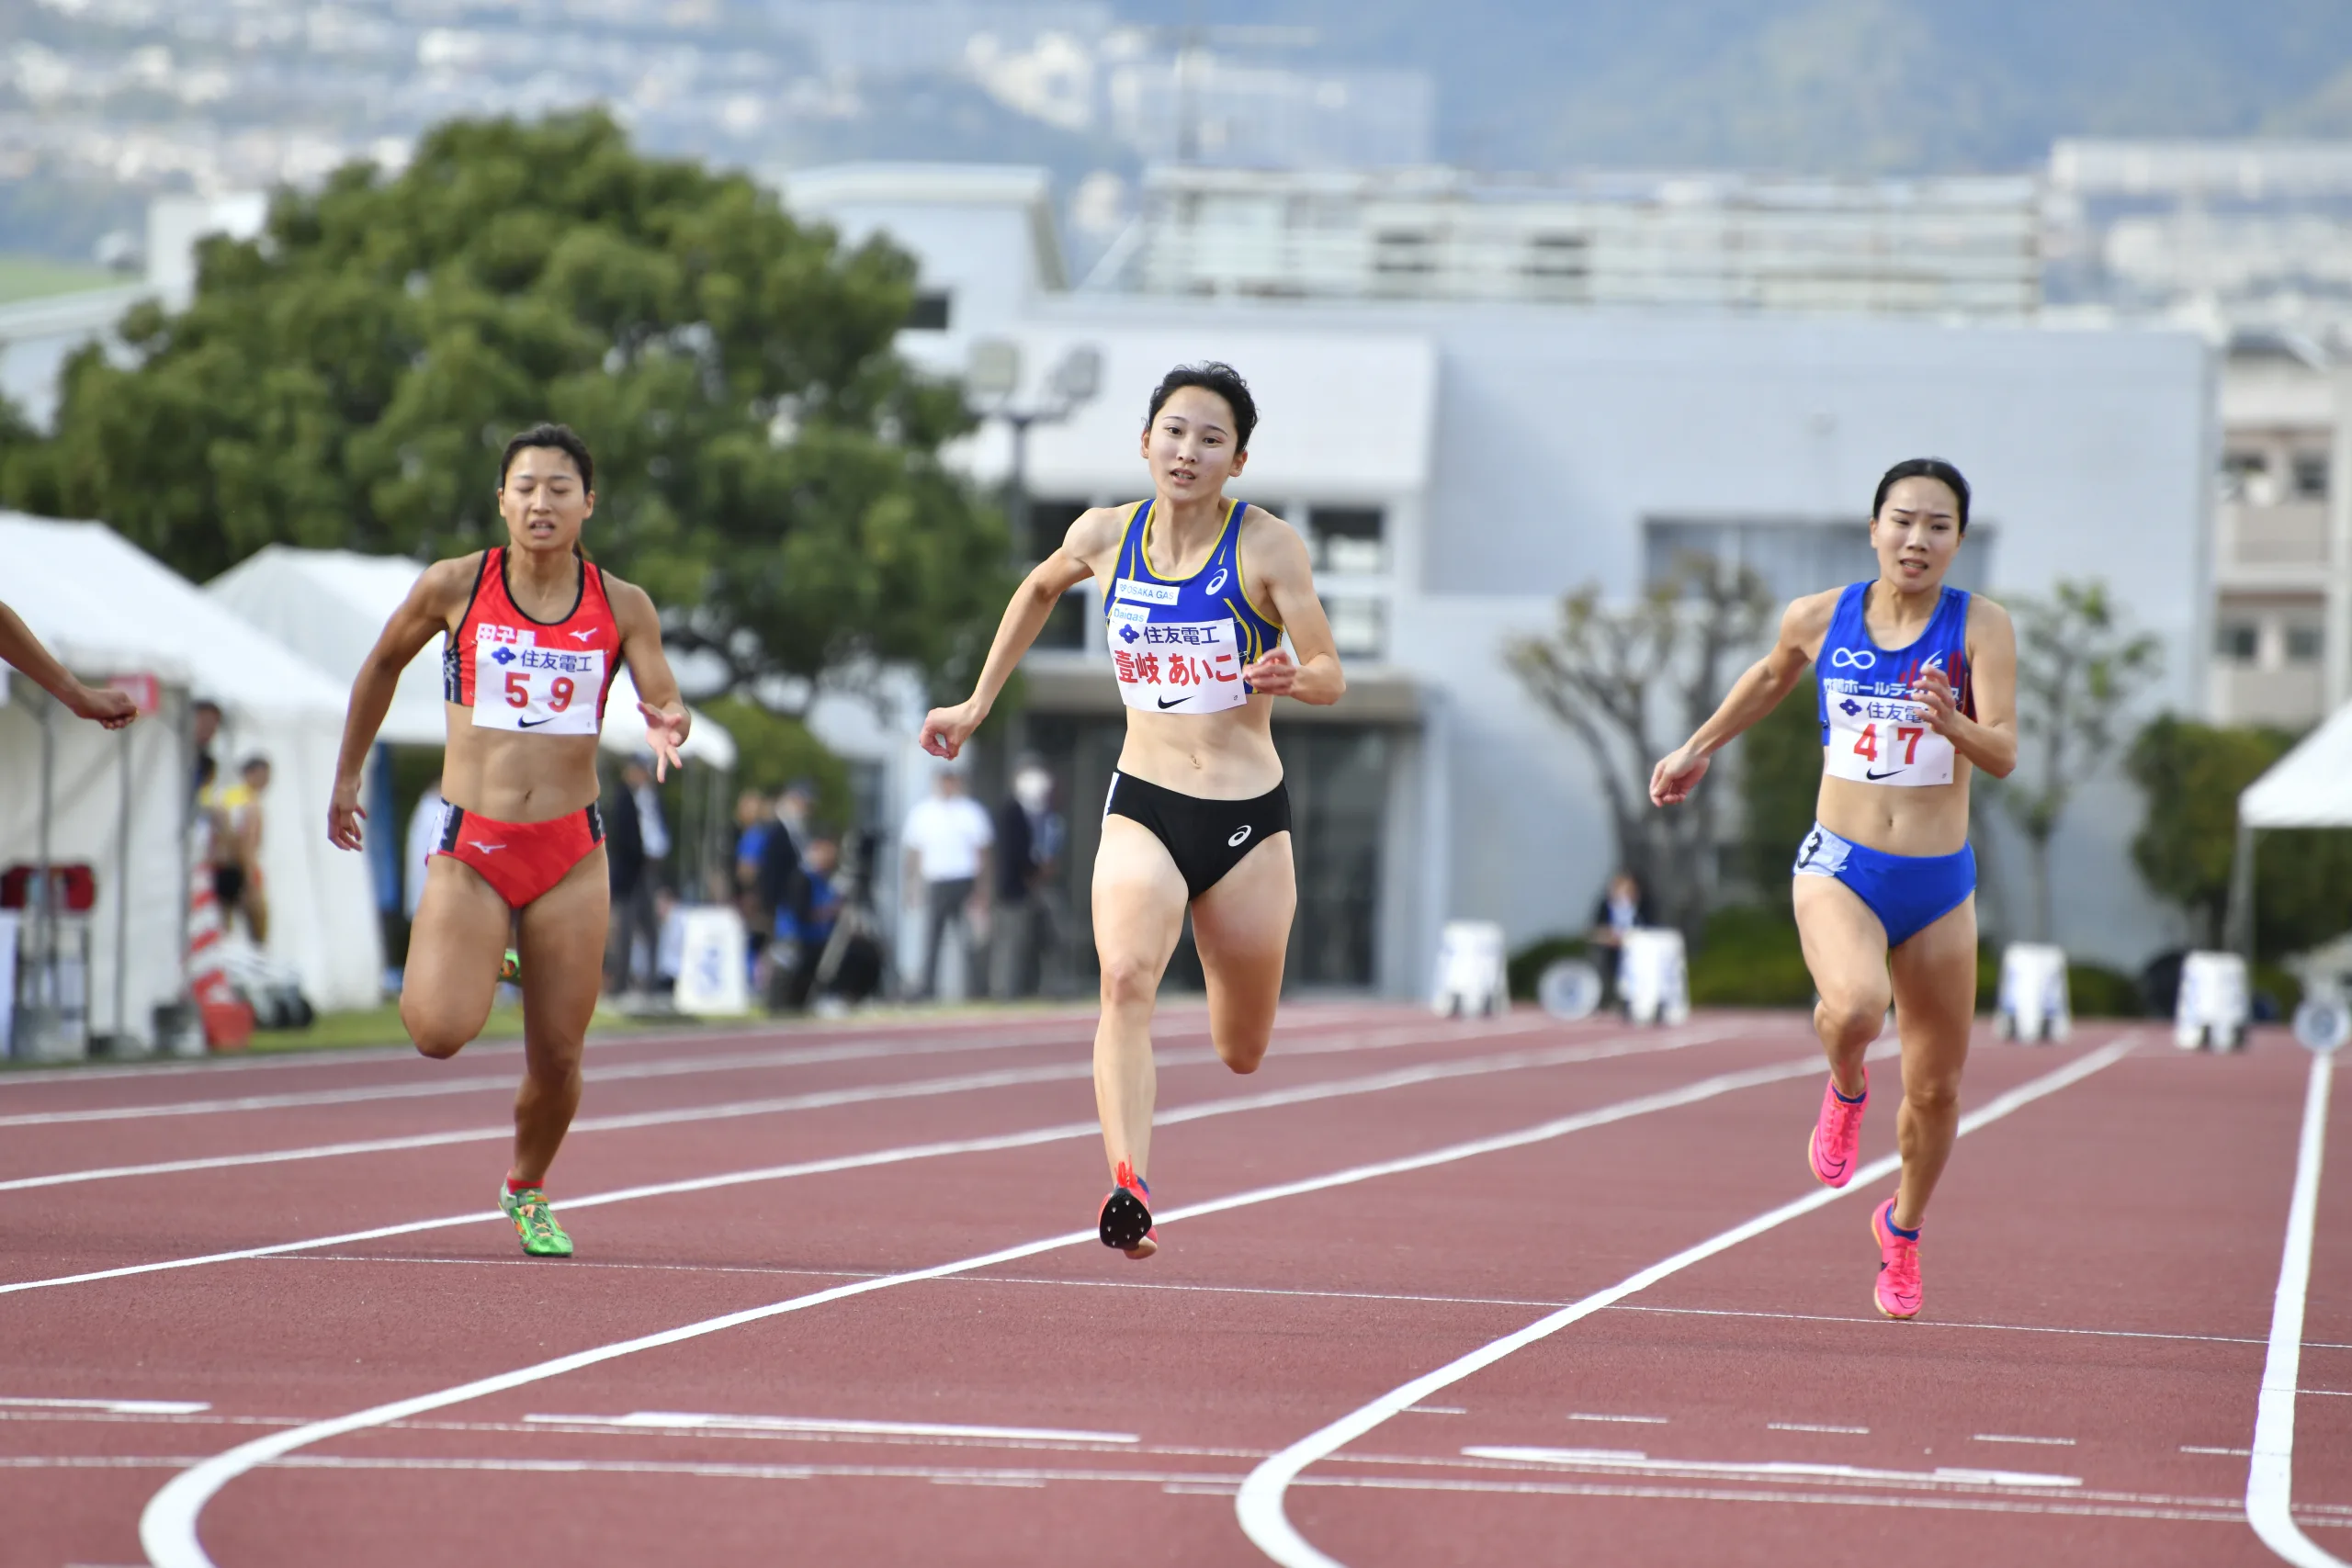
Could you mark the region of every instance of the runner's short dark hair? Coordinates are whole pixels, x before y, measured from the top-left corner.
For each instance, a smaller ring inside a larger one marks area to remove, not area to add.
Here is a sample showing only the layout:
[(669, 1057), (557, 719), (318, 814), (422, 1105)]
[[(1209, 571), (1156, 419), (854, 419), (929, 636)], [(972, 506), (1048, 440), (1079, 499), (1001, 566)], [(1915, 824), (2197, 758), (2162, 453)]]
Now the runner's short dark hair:
[(1925, 477), (1939, 481), (1952, 491), (1957, 502), (1959, 532), (1964, 536), (1968, 525), (1971, 496), (1969, 484), (1955, 466), (1945, 460), (1934, 457), (1918, 457), (1902, 461), (1890, 468), (1879, 481), (1872, 502), (1871, 515), (1873, 520), (1879, 515), (1890, 489), (1901, 479), (1913, 477)]
[(1189, 386), (1215, 392), (1227, 402), (1236, 423), (1236, 451), (1246, 451), (1259, 417), (1247, 381), (1231, 367), (1219, 361), (1194, 365), (1180, 366), (1168, 372), (1152, 394), (1147, 418), (1148, 430), (1173, 392)]
[(594, 491), (594, 460), (583, 439), (566, 424), (543, 422), (514, 435), (505, 446), (501, 464), (500, 485), (503, 489), (513, 462), (521, 451), (535, 448), (550, 448), (561, 450), (571, 457), (577, 469), (584, 491)]

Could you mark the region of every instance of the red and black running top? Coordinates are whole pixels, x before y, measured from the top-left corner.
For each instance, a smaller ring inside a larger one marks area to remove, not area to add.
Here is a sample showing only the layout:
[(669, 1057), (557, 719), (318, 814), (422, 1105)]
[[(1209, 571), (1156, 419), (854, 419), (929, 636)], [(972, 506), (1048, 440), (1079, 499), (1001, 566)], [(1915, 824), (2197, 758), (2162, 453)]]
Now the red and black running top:
[(446, 700), (470, 708), (474, 726), (522, 731), (594, 735), (599, 732), (608, 689), (620, 668), (621, 635), (599, 568), (582, 557), (580, 591), (569, 614), (552, 623), (536, 620), (514, 603), (506, 580), (506, 547), (486, 549), (464, 617), (445, 641), (443, 668)]

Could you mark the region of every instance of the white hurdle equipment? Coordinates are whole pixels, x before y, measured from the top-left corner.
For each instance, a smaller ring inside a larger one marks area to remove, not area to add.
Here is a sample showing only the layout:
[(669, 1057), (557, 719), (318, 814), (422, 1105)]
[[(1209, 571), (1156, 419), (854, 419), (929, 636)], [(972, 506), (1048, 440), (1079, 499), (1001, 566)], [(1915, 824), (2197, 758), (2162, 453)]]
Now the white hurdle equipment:
[(1500, 1015), (1509, 1010), (1504, 928), (1492, 921), (1453, 920), (1443, 925), (1436, 964), (1432, 1009), (1440, 1016)]
[(2054, 1043), (2065, 1040), (2071, 1031), (2072, 1016), (2065, 950), (2053, 944), (2013, 942), (2004, 948), (1996, 1007), (1995, 1028), (2001, 1038), (2030, 1043)]
[(696, 906), (678, 911), (682, 923), (682, 953), (672, 1000), (677, 1012), (696, 1016), (742, 1015), (750, 1010), (747, 972), (747, 936), (740, 912), (726, 906)]
[(2175, 1043), (2183, 1050), (2205, 1047), (2225, 1052), (2244, 1049), (2249, 1015), (2248, 975), (2245, 959), (2234, 953), (2192, 952), (2184, 958), (2176, 1009)]
[(1671, 928), (1633, 928), (1623, 935), (1618, 986), (1632, 1022), (1679, 1024), (1690, 1015), (1686, 951), (1681, 931)]

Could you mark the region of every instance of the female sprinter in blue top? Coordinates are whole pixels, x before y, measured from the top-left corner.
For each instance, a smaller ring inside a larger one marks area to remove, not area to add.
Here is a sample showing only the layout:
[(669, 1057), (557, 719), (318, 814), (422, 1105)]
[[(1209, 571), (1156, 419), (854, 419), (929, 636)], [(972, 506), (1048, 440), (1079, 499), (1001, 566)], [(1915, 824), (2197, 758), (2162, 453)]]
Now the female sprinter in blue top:
[(1840, 1188), (1852, 1178), (1868, 1088), (1863, 1055), (1881, 1029), (1892, 991), (1901, 1044), (1903, 1099), (1895, 1122), (1903, 1170), (1896, 1195), (1872, 1211), (1871, 1230), (1882, 1252), (1874, 1302), (1888, 1317), (1911, 1318), (1921, 1309), (1918, 1227), (1956, 1135), (1958, 1089), (1968, 1048), (1976, 986), (1975, 863), (1967, 840), (1970, 780), (1976, 769), (2005, 778), (2016, 765), (2015, 637), (2008, 614), (1991, 601), (1943, 584), (1968, 526), (1970, 487), (1950, 463), (1927, 457), (1896, 464), (1878, 484), (1870, 527), (1879, 578), (1795, 600), (1784, 613), (1774, 648), (1739, 679), (1714, 715), (1654, 770), (1650, 798), (1661, 807), (1687, 799), (1720, 748), (1758, 722), (1795, 686), (1808, 662), (1817, 665), (1825, 768), (1814, 826), (1794, 863), (1793, 905), (1804, 955), (1819, 994), (1814, 1022), (1830, 1060), (1830, 1078), (1808, 1146), (1809, 1166), (1823, 1183)]
[(1244, 469), (1257, 411), (1245, 382), (1229, 367), (1215, 364), (1173, 369), (1153, 392), (1140, 448), (1155, 485), (1151, 500), (1082, 513), (1054, 554), (1030, 573), (1003, 616), (971, 698), (927, 716), (921, 739), (934, 756), (955, 759), (1066, 592), (1092, 576), (1102, 590), (1107, 643), (1127, 714), (1127, 735), (1109, 795), (1094, 872), (1091, 909), (1102, 978), (1093, 1077), (1114, 1186), (1098, 1216), (1102, 1242), (1139, 1259), (1157, 1250), (1146, 1179), (1156, 1077), (1148, 1032), (1159, 983), (1190, 913), (1206, 982), (1213, 1044), (1232, 1071), (1254, 1072), (1270, 1043), (1296, 897), (1287, 796), (1270, 725), (1274, 697), (1329, 705), (1343, 694), (1344, 679), (1302, 537), (1283, 521), (1223, 492)]

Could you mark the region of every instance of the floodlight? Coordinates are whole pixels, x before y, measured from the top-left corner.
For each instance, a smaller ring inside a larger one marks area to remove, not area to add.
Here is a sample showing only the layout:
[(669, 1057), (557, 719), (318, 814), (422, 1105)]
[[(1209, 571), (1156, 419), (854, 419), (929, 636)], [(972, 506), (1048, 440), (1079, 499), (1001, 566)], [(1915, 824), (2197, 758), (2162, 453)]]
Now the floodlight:
[(1009, 339), (990, 338), (974, 341), (968, 351), (966, 378), (968, 389), (980, 398), (1000, 400), (1009, 398), (1020, 384), (1023, 357), (1018, 344)]

